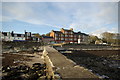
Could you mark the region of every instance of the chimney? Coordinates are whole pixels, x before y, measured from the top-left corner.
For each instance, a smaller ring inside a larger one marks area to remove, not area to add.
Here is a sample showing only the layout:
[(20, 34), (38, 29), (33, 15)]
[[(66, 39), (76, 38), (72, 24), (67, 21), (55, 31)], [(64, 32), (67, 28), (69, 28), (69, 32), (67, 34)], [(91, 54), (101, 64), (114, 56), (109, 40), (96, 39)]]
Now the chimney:
[(26, 32), (26, 30), (23, 31)]
[(15, 32), (12, 31), (11, 33), (13, 34)]

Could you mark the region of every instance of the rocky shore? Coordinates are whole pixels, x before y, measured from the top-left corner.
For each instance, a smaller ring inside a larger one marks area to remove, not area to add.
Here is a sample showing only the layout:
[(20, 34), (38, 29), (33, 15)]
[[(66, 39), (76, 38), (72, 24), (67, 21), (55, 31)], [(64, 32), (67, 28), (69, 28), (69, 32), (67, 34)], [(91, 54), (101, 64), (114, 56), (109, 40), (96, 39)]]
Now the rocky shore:
[[(78, 78), (87, 78), (85, 77), (92, 78), (97, 77), (98, 80), (98, 76), (103, 79), (111, 80), (115, 80), (120, 79), (119, 75), (120, 71), (120, 59), (119, 50), (71, 50), (59, 49), (58, 51), (56, 50), (52, 47), (48, 46), (43, 46), (43, 44), (36, 42), (3, 42), (2, 49), (2, 53), (0, 56), (0, 57), (2, 60), (2, 65), (0, 68), (2, 72), (2, 76), (1, 74), (2, 80), (48, 80), (47, 73), (48, 75), (46, 64), (43, 58), (43, 51), (44, 47), (46, 47), (46, 52), (47, 50), (49, 54), (48, 55), (56, 69), (56, 70), (54, 73), (54, 77), (58, 78), (57, 79), (57, 80), (67, 76), (68, 78), (70, 77), (72, 78), (76, 76)], [(77, 72), (78, 71), (80, 72)]]
[(47, 78), (46, 75), (46, 65), (43, 59), (42, 58), (42, 53), (44, 46), (41, 45), (41, 43), (33, 42), (25, 42), (27, 43), (23, 42), (3, 42), (2, 49), (2, 55), (0, 55), (0, 56), (2, 60), (2, 65), (1, 67), (2, 75), (0, 75), (2, 78), (2, 80), (39, 80)]
[(35, 63), (35, 65), (34, 63), (32, 67), (30, 67), (25, 65), (13, 66), (4, 66), (2, 69), (2, 73), (3, 77), (2, 75), (2, 80), (39, 80), (47, 78), (46, 77), (46, 70), (45, 72), (46, 68), (46, 65), (45, 64)]
[[(101, 51), (101, 55), (102, 53), (103, 55), (104, 56), (97, 54), (99, 51), (98, 52), (96, 51), (92, 51), (92, 54), (90, 54), (90, 51), (84, 51), (80, 50), (82, 51), (73, 51), (70, 53), (61, 53), (64, 55), (69, 59), (73, 60), (76, 64), (82, 66), (86, 68), (90, 71), (94, 73), (104, 79), (111, 80), (119, 80), (120, 78), (119, 74), (120, 72), (120, 55), (118, 55), (118, 53), (107, 56), (106, 57), (106, 52), (108, 51)], [(114, 51), (110, 51), (109, 53), (112, 52), (110, 53), (114, 53)], [(97, 55), (95, 55), (96, 53)]]
[(16, 53), (22, 51), (28, 51), (32, 53), (35, 51), (42, 51), (43, 49), (42, 45), (43, 47), (44, 44), (43, 43), (35, 42), (2, 42), (2, 53), (11, 53), (12, 52)]

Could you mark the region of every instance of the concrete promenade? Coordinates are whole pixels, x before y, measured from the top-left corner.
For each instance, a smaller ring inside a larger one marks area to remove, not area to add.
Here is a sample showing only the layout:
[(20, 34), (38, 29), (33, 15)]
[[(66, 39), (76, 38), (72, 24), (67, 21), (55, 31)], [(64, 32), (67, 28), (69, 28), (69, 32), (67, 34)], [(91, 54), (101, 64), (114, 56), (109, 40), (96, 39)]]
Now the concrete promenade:
[(48, 46), (45, 46), (45, 48), (48, 54), (47, 54), (49, 57), (53, 65), (55, 70), (56, 70), (56, 72), (60, 73), (60, 74), (63, 79), (66, 78), (71, 78), (76, 79), (74, 78), (79, 79), (89, 79), (94, 80), (92, 79), (97, 80), (98, 80), (98, 76), (97, 76), (83, 67), (80, 66), (75, 64), (74, 62), (68, 59), (63, 55), (53, 48)]

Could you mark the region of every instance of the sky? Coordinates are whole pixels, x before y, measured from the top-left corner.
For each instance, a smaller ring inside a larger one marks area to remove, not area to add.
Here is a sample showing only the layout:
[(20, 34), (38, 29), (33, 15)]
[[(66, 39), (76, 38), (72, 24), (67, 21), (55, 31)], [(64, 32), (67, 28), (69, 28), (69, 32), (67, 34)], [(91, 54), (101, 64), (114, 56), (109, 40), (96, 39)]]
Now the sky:
[(34, 33), (45, 34), (47, 33), (52, 31), (50, 30), (58, 30), (58, 31), (62, 28), (68, 29), (73, 28), (74, 31), (80, 31), (84, 33), (89, 34), (95, 35), (99, 37), (101, 33), (106, 32), (112, 32), (117, 33), (118, 31), (118, 3), (116, 2), (2, 2), (2, 7), (0, 7), (0, 9), (2, 12), (1, 14), (0, 12), (0, 17), (2, 17), (2, 20), (0, 20), (0, 24), (2, 24), (2, 31), (13, 31), (19, 33), (24, 33), (25, 30)]

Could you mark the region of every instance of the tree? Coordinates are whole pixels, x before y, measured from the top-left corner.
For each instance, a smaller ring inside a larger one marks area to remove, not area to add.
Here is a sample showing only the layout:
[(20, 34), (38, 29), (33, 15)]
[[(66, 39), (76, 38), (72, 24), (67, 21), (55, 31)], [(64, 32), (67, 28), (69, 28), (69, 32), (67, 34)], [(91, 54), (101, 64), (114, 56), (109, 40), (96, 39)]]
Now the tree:
[(115, 33), (105, 32), (101, 34), (102, 38), (102, 40), (107, 42), (109, 44), (115, 44), (119, 45), (120, 43), (120, 37), (119, 39), (120, 35), (119, 33)]
[(33, 35), (39, 38), (41, 38), (41, 36), (38, 32), (37, 34), (35, 34)]
[(113, 33), (105, 32), (101, 34), (102, 38), (102, 40), (107, 42), (109, 44), (114, 43), (113, 37), (116, 35)]
[(47, 33), (46, 36), (50, 36), (50, 33)]
[(47, 36), (44, 34), (42, 34), (42, 36)]
[(95, 43), (96, 40), (98, 40), (100, 39), (96, 36), (92, 35), (88, 38), (90, 38), (90, 43)]

